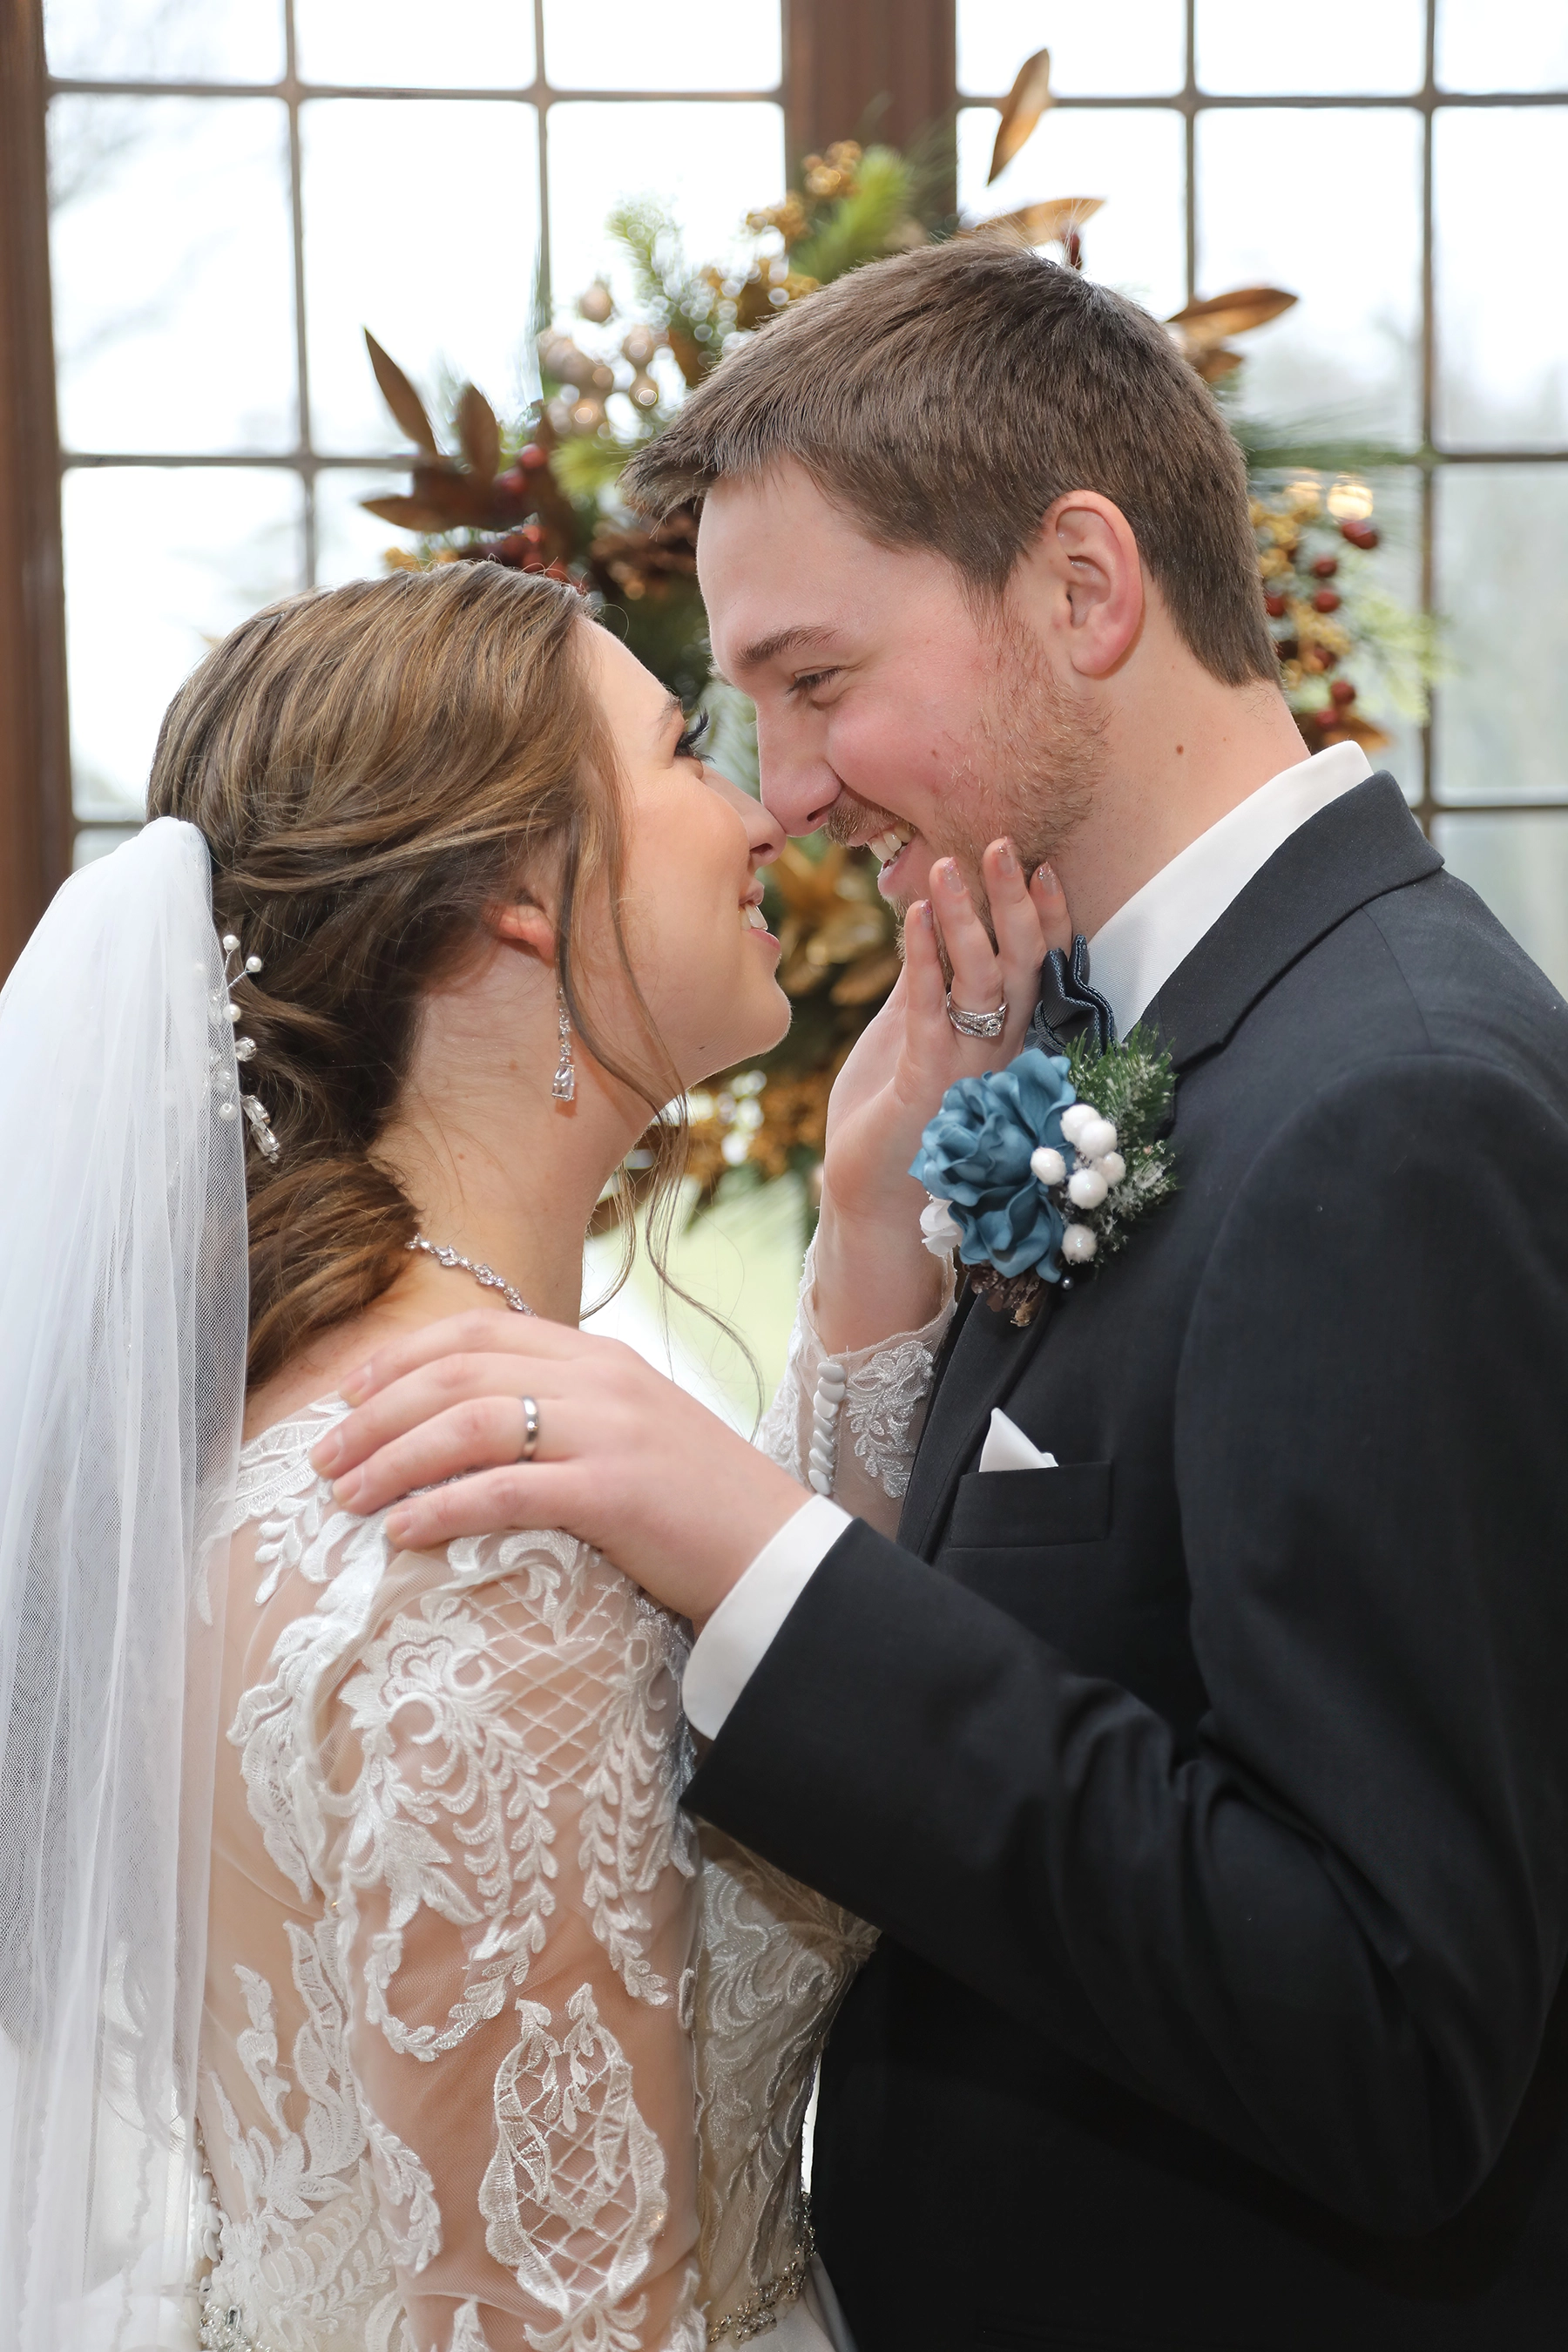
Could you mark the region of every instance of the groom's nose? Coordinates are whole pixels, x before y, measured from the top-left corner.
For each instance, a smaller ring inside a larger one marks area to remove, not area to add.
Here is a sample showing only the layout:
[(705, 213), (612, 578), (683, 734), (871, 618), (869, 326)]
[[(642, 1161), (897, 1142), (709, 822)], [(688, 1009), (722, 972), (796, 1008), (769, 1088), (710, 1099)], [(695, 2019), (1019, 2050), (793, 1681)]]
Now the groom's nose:
[(758, 748), (760, 793), (763, 805), (790, 835), (803, 835), (816, 830), (842, 793), (842, 782), (816, 748), (800, 740), (788, 721), (771, 725), (759, 714)]

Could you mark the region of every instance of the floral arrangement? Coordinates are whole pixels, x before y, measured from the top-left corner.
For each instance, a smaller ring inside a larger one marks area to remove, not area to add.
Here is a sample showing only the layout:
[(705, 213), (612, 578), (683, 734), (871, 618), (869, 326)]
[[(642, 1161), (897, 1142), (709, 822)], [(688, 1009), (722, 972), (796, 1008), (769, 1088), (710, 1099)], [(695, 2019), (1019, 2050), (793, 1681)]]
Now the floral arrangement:
[[(1141, 1027), (1100, 1055), (1083, 1051), (1056, 1056), (1030, 1047), (1003, 1069), (955, 1083), (925, 1130), (910, 1171), (931, 1196), (921, 1221), (926, 1246), (940, 1255), (955, 1249), (977, 1290), (1021, 1328), (1033, 1320), (1048, 1285), (1071, 1286), (1072, 1271), (1119, 1251), (1136, 1220), (1175, 1191), (1173, 1149), (1163, 1139), (1175, 1090), (1170, 1058)], [(1092, 1085), (1093, 1101), (1079, 1090)]]

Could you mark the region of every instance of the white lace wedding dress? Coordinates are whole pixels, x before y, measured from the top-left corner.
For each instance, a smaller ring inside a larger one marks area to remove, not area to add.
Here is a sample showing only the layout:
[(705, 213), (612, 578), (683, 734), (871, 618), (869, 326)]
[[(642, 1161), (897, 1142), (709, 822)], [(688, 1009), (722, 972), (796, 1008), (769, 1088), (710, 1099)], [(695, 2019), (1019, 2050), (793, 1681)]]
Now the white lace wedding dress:
[[(595, 1551), (557, 1532), (457, 1541), (440, 1554), (395, 1554), (381, 1524), (337, 1511), (307, 1452), (344, 1407), (331, 1399), (261, 1434), (243, 1451), (229, 1599), (198, 2113), (212, 2192), (200, 2340), (214, 2352), (679, 2352), (771, 2333), (779, 2352), (826, 2345), (801, 2181), (801, 2139), (816, 2060), (834, 2010), (875, 1938), (859, 1922), (680, 1813), (689, 1741), (679, 1708), (686, 1632)], [(851, 1359), (837, 1490), (847, 1507), (888, 1524), (896, 1516), (942, 1324)], [(820, 1344), (804, 1314), (763, 1442), (799, 1475)]]

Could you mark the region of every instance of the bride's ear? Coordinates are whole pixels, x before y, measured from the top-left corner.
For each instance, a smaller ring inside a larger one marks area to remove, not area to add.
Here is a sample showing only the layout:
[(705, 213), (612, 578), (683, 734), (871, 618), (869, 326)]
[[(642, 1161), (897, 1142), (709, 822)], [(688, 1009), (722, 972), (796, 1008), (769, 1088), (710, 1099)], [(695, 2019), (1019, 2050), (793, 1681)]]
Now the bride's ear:
[(542, 963), (552, 970), (556, 964), (557, 936), (555, 921), (550, 911), (529, 898), (502, 903), (491, 912), (490, 926), (497, 939), (537, 958)]

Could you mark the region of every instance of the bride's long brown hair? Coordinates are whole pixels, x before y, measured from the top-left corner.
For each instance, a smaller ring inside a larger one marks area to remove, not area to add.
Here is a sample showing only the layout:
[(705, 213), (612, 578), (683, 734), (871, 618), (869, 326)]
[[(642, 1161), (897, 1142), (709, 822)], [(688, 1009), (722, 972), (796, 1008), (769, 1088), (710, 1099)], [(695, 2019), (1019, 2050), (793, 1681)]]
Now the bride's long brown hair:
[[(264, 1103), (281, 1150), (275, 1162), (248, 1149), (250, 1316), (248, 1381), (259, 1386), (314, 1337), (365, 1308), (395, 1281), (416, 1225), (416, 1208), (374, 1153), (409, 1067), (421, 995), (479, 942), (486, 910), (547, 877), (558, 905), (558, 971), (574, 1023), (590, 1053), (657, 1109), (681, 1091), (644, 1007), (639, 1072), (593, 1034), (573, 977), (586, 892), (605, 906), (639, 1009), (618, 915), (624, 833), (615, 761), (584, 662), (584, 607), (572, 587), (481, 563), (459, 563), (298, 596), (252, 616), (203, 660), (171, 704), (161, 730), (150, 782), (149, 811), (198, 825), (212, 855), (215, 922), (264, 964), (241, 992), (245, 1029), (258, 1048), (241, 1079)], [(658, 1127), (660, 1192), (668, 1194), (684, 1157), (683, 1129)]]

